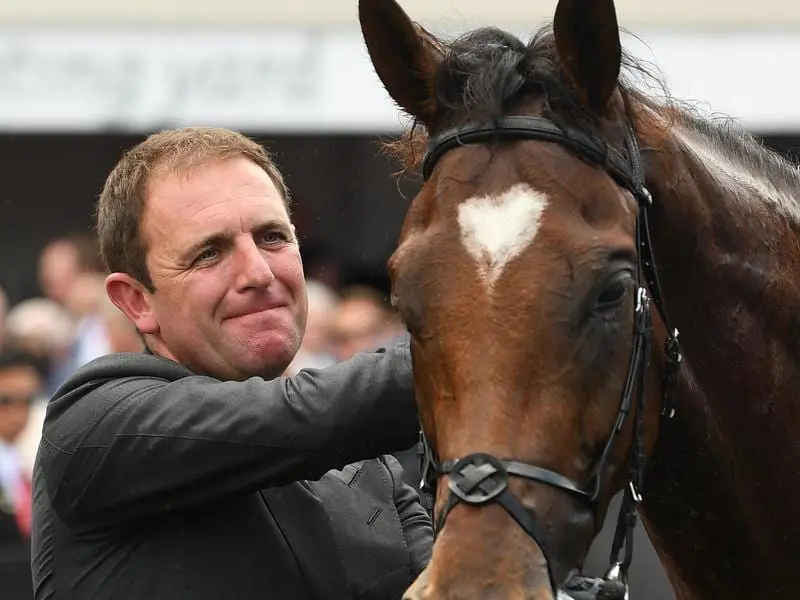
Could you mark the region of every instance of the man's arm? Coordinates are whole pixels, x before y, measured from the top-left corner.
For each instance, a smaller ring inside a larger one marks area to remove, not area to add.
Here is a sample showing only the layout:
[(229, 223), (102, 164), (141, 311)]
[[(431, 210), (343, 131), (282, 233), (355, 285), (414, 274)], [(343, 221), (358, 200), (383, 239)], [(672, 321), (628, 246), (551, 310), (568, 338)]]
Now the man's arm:
[(390, 472), (394, 481), (394, 500), (400, 519), (408, 550), (412, 578), (416, 578), (427, 565), (431, 557), (433, 541), (433, 531), (431, 518), (423, 505), (416, 490), (404, 482), (402, 467), (397, 459), (392, 456), (382, 457)]
[[(381, 353), (365, 354), (323, 370), (303, 372), (293, 377), (266, 381), (256, 377), (243, 382), (225, 382), (181, 372), (175, 377), (129, 373), (122, 367), (108, 370), (116, 376), (77, 378), (76, 387), (51, 401), (44, 428), (39, 461), (54, 509), (65, 523), (89, 528), (131, 520), (207, 503), (227, 496), (302, 479), (316, 479), (329, 469), (411, 445), (418, 427), (408, 349), (406, 343)], [(148, 356), (151, 365), (163, 360)]]

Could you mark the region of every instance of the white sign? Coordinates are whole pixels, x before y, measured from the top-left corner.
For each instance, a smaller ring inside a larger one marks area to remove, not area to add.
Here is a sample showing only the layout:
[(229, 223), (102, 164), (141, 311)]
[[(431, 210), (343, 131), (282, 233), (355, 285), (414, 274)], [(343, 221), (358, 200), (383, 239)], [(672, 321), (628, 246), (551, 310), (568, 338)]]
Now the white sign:
[[(397, 132), (405, 123), (375, 75), (358, 30), (207, 31), (44, 29), (0, 31), (0, 130), (12, 132), (59, 131), (94, 132), (108, 130), (144, 132), (164, 127), (187, 125), (216, 125), (267, 133), (296, 132)], [(628, 38), (626, 42), (635, 53), (659, 65), (674, 97), (700, 102), (703, 108), (741, 118), (745, 125), (763, 132), (800, 129), (800, 66), (800, 33), (652, 32), (639, 32), (650, 48)]]
[(7, 130), (147, 130), (167, 126), (202, 124), (274, 131), (371, 131), (400, 128), (401, 121), (372, 70), (360, 40), (350, 35), (312, 31), (247, 33), (83, 32), (71, 30), (0, 34), (0, 128)]

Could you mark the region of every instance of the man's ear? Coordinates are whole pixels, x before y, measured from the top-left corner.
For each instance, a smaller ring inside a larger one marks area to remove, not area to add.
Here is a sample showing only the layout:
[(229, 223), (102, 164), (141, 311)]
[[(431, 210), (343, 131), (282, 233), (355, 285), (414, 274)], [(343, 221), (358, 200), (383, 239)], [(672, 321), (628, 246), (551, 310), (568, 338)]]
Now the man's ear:
[(141, 334), (154, 334), (159, 332), (159, 324), (153, 308), (152, 295), (139, 281), (127, 274), (117, 272), (107, 276), (105, 284), (107, 294), (113, 304), (127, 316)]

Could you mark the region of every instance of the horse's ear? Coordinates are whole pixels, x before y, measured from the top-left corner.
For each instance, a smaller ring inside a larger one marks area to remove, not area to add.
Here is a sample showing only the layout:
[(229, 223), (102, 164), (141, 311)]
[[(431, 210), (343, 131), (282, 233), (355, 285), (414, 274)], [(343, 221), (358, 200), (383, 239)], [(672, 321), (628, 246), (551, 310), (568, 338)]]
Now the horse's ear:
[(412, 22), (395, 0), (359, 0), (359, 16), (363, 37), (376, 72), (388, 92), (401, 108), (425, 124), (431, 124), (436, 116), (435, 73), (445, 54), (444, 48), (438, 40), (420, 26)]
[(621, 48), (618, 24), (613, 0), (559, 0), (556, 8), (554, 20), (554, 35), (559, 58), (573, 86), (588, 107), (600, 114), (604, 112), (617, 83), (621, 65)]

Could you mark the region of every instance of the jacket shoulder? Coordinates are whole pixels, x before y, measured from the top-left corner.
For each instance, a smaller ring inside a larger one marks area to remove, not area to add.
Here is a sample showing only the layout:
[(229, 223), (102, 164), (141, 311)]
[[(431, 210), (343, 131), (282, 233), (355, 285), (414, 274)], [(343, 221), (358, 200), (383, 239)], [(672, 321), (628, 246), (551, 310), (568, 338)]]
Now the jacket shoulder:
[(42, 432), (42, 442), (63, 453), (71, 454), (76, 443), (87, 436), (121, 400), (138, 390), (155, 385), (163, 385), (193, 374), (181, 365), (167, 359), (144, 353), (120, 353), (102, 356), (82, 366), (58, 388), (48, 404)]
[(177, 362), (158, 356), (146, 353), (116, 353), (102, 356), (95, 359), (77, 369), (74, 374), (65, 381), (54, 394), (53, 399), (58, 398), (89, 383), (106, 381), (110, 379), (133, 377), (159, 378), (168, 381), (173, 381), (192, 374), (190, 370)]

